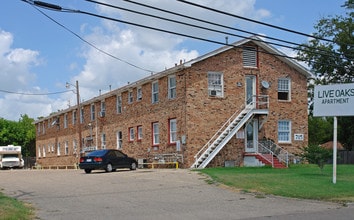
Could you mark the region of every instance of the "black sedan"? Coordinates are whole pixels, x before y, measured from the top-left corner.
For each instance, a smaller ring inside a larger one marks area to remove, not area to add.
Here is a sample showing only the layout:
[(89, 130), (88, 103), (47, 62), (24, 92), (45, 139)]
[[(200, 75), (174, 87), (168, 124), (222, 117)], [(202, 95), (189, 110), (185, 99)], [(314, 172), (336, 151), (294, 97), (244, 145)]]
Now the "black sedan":
[(129, 168), (134, 171), (137, 167), (137, 160), (128, 156), (122, 152), (118, 150), (110, 149), (102, 149), (104, 150), (99, 150), (93, 151), (87, 154), (87, 155), (80, 158), (80, 163), (79, 165), (80, 169), (84, 169), (86, 173), (91, 173), (92, 170), (106, 170), (106, 172), (110, 172), (114, 171), (118, 168)]

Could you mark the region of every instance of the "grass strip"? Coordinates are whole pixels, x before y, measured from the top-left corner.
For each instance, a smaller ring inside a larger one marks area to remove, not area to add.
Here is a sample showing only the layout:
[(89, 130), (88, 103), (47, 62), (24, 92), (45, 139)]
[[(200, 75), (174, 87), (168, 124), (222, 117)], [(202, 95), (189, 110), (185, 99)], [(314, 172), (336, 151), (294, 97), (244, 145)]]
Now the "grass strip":
[(4, 194), (0, 192), (0, 220), (27, 220), (34, 219), (34, 212), (32, 207), (25, 203), (17, 200), (17, 199), (5, 196)]

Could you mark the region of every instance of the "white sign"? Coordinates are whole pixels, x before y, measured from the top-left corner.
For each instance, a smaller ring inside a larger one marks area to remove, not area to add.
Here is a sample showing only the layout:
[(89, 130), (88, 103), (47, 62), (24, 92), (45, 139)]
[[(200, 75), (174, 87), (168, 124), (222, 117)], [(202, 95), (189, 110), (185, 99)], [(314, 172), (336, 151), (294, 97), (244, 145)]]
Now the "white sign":
[(354, 84), (352, 83), (350, 84), (345, 84), (325, 85), (321, 85), (315, 86), (314, 91), (314, 111), (313, 115), (316, 116), (354, 116)]
[(297, 141), (303, 141), (304, 139), (304, 134), (294, 134), (294, 140)]

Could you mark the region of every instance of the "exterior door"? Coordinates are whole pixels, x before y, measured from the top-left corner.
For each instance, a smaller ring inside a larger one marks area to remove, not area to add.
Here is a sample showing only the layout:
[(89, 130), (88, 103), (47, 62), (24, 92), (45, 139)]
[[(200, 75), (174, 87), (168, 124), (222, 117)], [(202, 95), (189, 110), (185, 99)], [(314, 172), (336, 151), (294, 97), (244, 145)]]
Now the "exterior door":
[(246, 101), (246, 105), (252, 104), (252, 106), (255, 106), (256, 92), (256, 77), (254, 76), (246, 76), (246, 87), (245, 85), (246, 93), (245, 91), (246, 95), (245, 99)]
[(253, 153), (258, 151), (258, 144), (257, 146), (258, 140), (258, 121), (257, 119), (253, 119), (248, 123), (246, 124), (245, 131), (245, 152), (249, 153)]

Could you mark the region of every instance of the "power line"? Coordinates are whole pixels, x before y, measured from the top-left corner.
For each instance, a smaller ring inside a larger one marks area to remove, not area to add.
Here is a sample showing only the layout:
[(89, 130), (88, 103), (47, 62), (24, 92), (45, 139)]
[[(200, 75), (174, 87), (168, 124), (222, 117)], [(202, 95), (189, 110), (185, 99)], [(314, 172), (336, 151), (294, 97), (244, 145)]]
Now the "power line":
[(289, 32), (296, 34), (301, 35), (308, 37), (325, 41), (333, 43), (337, 43), (335, 41), (328, 39), (323, 38), (316, 36), (293, 30), (275, 25), (270, 24), (263, 22), (262, 22), (248, 18), (225, 12), (220, 10), (214, 9), (209, 7), (183, 0), (177, 0), (177, 1), (194, 6), (205, 9), (222, 14), (237, 18), (251, 22), (259, 24), (266, 26), (284, 31)]
[(33, 96), (37, 96), (52, 95), (65, 93), (70, 92), (74, 91), (73, 90), (69, 90), (56, 92), (44, 93), (28, 93), (20, 92), (16, 92), (5, 90), (0, 89), (0, 92), (12, 94), (23, 95)]
[[(203, 41), (216, 44), (233, 47), (236, 48), (243, 48), (242, 46), (238, 46), (231, 44), (214, 40), (212, 40), (200, 37), (190, 35), (173, 31), (158, 28), (140, 24), (132, 22), (114, 18), (101, 15), (85, 11), (80, 10), (68, 9), (60, 7), (60, 6), (56, 6), (49, 9), (55, 10), (61, 12), (66, 12), (79, 13), (88, 15), (104, 19), (122, 23), (139, 27), (152, 30), (161, 32), (175, 35)], [(257, 52), (259, 52), (285, 58), (292, 59), (300, 61), (307, 61), (306, 59), (302, 59), (297, 57), (291, 57), (284, 54), (274, 53), (266, 51), (261, 50), (257, 50)], [(36, 5), (37, 6), (46, 8), (49, 6), (46, 4), (41, 4), (44, 2), (39, 1), (35, 1), (29, 2), (31, 1), (27, 0), (25, 2)], [(255, 40), (254, 39), (249, 37), (247, 38), (245, 37), (243, 38)], [(315, 61), (311, 62), (317, 63), (319, 63)], [(60, 10), (56, 9), (60, 8)]]
[[(152, 73), (153, 72), (157, 72), (147, 69), (143, 68), (132, 63), (122, 59), (107, 52), (99, 48), (92, 43), (91, 43), (64, 25), (60, 23), (51, 17), (41, 10), (36, 7), (34, 7), (36, 10), (49, 19), (53, 22), (60, 26), (78, 38), (82, 41), (89, 45), (95, 49), (108, 56), (115, 59), (127, 64), (138, 69), (143, 70), (143, 71)], [(41, 4), (45, 5), (47, 7), (52, 7), (48, 9), (51, 9), (55, 11), (70, 12), (74, 13), (75, 11), (68, 9), (63, 8), (57, 5), (50, 4), (45, 2), (41, 2)], [(36, 4), (34, 3), (39, 1), (37, 1), (21, 0), (23, 1), (30, 4), (32, 6)], [(33, 2), (34, 4), (31, 3)]]
[[(161, 11), (182, 17), (198, 21), (214, 25), (221, 27), (235, 30), (240, 31), (246, 33), (252, 34), (259, 37), (266, 38), (286, 43), (304, 47), (310, 49), (316, 49), (319, 54), (327, 56), (333, 56), (333, 54), (341, 55), (343, 54), (335, 52), (327, 53), (329, 52), (318, 48), (312, 48), (309, 46), (300, 44), (271, 37), (260, 35), (252, 32), (241, 30), (243, 29), (238, 29), (208, 21), (188, 16), (174, 12), (162, 9), (141, 3), (136, 2), (128, 0), (122, 0), (124, 1), (141, 6), (156, 10)], [(171, 19), (142, 12), (117, 6), (110, 4), (97, 1), (93, 0), (84, 0), (86, 1), (117, 9), (122, 10), (141, 15), (156, 18), (162, 20), (171, 22), (188, 26), (205, 30), (224, 34), (245, 39), (249, 39), (249, 37), (244, 36), (214, 29), (192, 24)], [(269, 44), (286, 48), (294, 50), (298, 50), (300, 49), (290, 46), (286, 45), (258, 39), (254, 39), (252, 40), (263, 42)], [(300, 50), (307, 52), (311, 51), (304, 49)]]

